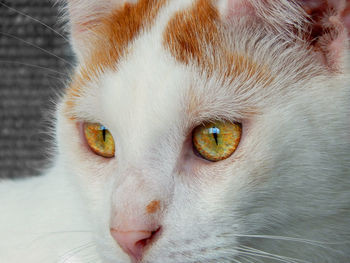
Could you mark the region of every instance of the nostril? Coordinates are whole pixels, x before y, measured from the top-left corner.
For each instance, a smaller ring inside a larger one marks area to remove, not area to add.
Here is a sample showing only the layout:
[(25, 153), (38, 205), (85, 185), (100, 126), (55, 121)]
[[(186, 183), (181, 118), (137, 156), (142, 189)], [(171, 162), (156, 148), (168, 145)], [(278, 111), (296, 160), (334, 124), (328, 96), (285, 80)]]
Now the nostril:
[(154, 231), (152, 231), (152, 235), (151, 238), (153, 242), (154, 240), (155, 239), (160, 235), (161, 231), (161, 227), (159, 227)]
[(153, 242), (154, 242), (154, 241), (159, 234), (160, 232), (161, 227), (160, 229), (160, 226), (157, 230), (153, 231), (151, 231), (150, 236), (144, 239), (137, 242), (136, 245), (139, 245), (144, 247)]
[(137, 261), (141, 259), (146, 246), (153, 242), (154, 242), (155, 238), (160, 234), (160, 227), (153, 231), (119, 231), (111, 228), (111, 234), (112, 236), (123, 250), (130, 256), (133, 261)]

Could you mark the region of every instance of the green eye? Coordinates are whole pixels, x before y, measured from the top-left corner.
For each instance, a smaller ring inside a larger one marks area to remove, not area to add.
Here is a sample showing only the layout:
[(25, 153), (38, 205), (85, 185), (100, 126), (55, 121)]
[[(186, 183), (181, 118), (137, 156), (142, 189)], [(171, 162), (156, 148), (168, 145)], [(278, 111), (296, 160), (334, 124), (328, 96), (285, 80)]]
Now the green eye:
[(103, 157), (107, 158), (111, 158), (115, 156), (115, 145), (113, 137), (109, 131), (109, 130), (100, 124), (92, 123), (85, 123), (83, 128), (84, 130), (84, 135), (89, 146), (94, 153)]
[(226, 122), (217, 121), (198, 126), (194, 129), (192, 137), (193, 144), (196, 150), (204, 159), (215, 162), (220, 161), (226, 159), (232, 155), (238, 146), (241, 137), (242, 131), (241, 124), (236, 123)]

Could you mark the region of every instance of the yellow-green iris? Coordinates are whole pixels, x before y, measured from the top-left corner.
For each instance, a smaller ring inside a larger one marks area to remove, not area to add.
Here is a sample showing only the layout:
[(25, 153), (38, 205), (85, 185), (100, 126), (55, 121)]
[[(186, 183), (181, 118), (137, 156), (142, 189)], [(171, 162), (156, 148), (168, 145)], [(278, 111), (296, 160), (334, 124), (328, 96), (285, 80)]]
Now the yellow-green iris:
[(85, 123), (84, 126), (84, 134), (87, 142), (92, 151), (98, 155), (99, 155), (106, 158), (110, 158), (114, 157), (115, 153), (115, 145), (113, 137), (109, 131), (109, 130), (100, 124), (94, 123)]
[(204, 124), (199, 126), (194, 129), (192, 138), (194, 147), (197, 151), (204, 159), (215, 162), (226, 159), (231, 156), (236, 149), (240, 141), (242, 130), (241, 125), (237, 123), (225, 122), (218, 121)]

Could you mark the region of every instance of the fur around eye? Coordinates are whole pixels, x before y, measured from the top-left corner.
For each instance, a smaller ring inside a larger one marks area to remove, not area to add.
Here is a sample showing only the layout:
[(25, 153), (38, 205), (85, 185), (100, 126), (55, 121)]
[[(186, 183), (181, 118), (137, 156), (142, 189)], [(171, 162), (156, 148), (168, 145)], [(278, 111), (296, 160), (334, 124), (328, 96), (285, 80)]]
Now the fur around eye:
[(209, 161), (215, 162), (223, 160), (229, 158), (235, 151), (240, 141), (242, 130), (241, 124), (236, 123), (226, 122), (217, 121), (204, 124), (196, 127), (193, 132), (192, 137), (193, 146), (200, 156), (205, 159)]
[(111, 158), (115, 156), (115, 144), (114, 139), (112, 135), (109, 130), (104, 127), (103, 125), (96, 123), (84, 123), (83, 126), (83, 130), (84, 136), (91, 150), (96, 154), (103, 157), (107, 158)]

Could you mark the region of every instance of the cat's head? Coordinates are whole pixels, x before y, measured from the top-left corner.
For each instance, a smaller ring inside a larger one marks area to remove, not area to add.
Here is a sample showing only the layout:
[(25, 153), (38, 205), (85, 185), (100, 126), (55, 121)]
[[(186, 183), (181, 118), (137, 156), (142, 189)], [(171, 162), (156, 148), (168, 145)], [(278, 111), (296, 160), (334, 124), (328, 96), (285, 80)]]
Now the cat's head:
[[(331, 218), (347, 205), (349, 181), (345, 176), (349, 170), (349, 90), (346, 86), (349, 77), (347, 25), (349, 21), (347, 1), (292, 1), (198, 0), (145, 0), (133, 1), (111, 0), (67, 0), (67, 8), (70, 18), (71, 36), (78, 59), (78, 64), (70, 86), (59, 107), (57, 132), (59, 144), (59, 160), (72, 175), (72, 179), (78, 182), (88, 201), (86, 205), (94, 219), (97, 240), (106, 262), (129, 262), (130, 258), (144, 262), (231, 262), (248, 259), (254, 248), (270, 248), (269, 252), (309, 260), (301, 251), (315, 248), (299, 241), (292, 244), (281, 241), (261, 238), (262, 235), (289, 236), (318, 240), (328, 234), (311, 223), (318, 219), (320, 228), (324, 222), (320, 218)], [(336, 221), (331, 221), (330, 233), (338, 227)], [(329, 252), (317, 251), (320, 258)]]

